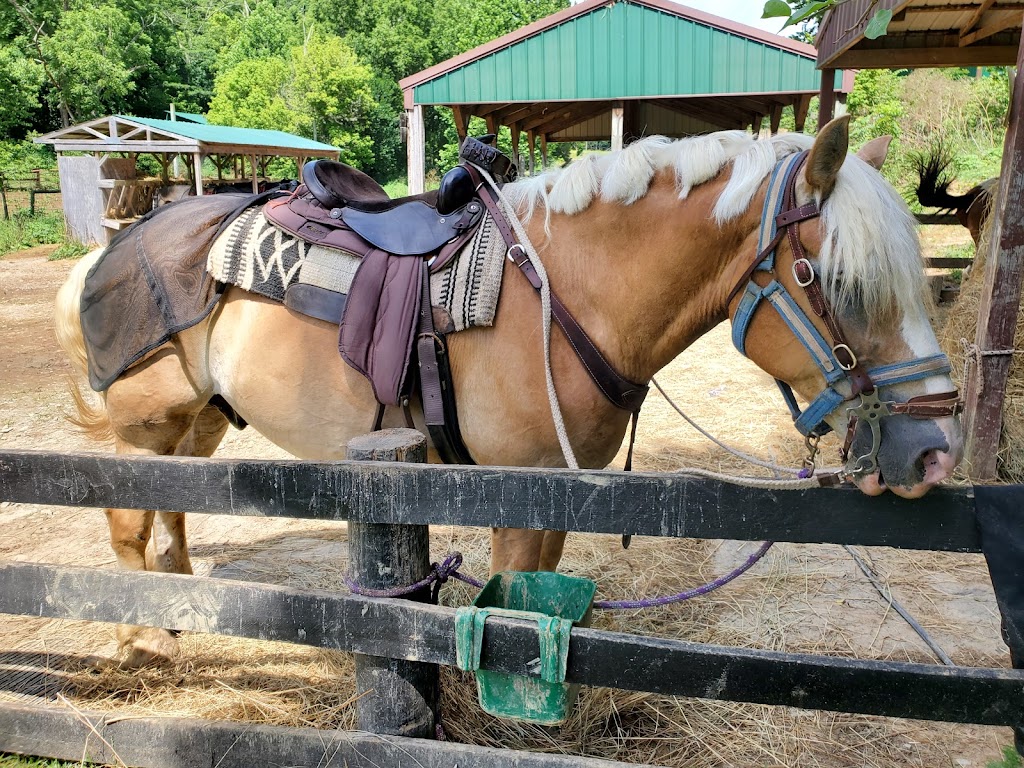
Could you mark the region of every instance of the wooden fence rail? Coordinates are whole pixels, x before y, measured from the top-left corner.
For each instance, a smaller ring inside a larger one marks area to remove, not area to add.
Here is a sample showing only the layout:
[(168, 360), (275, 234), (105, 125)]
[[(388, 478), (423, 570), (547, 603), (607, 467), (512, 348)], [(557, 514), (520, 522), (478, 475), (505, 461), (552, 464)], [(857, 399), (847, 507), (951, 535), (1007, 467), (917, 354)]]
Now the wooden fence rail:
[[(1024, 671), (861, 660), (728, 647), (574, 627), (571, 638), (567, 680), (587, 685), (663, 694), (941, 721), (1011, 726), (1024, 721)], [(394, 599), (376, 599), (209, 578), (30, 564), (0, 563), (0, 613), (145, 625), (294, 643), (376, 656), (452, 666), (456, 664), (454, 609)], [(536, 622), (492, 616), (486, 624), (481, 666), (494, 671), (537, 677), (539, 649)]]
[(490, 526), (671, 537), (872, 545), (938, 551), (981, 552), (970, 488), (943, 488), (932, 491), (925, 500), (907, 501), (889, 493), (871, 499), (853, 488), (797, 491), (765, 491), (692, 475), (349, 462), (256, 461), (133, 457), (83, 453), (70, 454), (0, 451), (0, 499), (24, 503), (127, 508), (408, 525)]

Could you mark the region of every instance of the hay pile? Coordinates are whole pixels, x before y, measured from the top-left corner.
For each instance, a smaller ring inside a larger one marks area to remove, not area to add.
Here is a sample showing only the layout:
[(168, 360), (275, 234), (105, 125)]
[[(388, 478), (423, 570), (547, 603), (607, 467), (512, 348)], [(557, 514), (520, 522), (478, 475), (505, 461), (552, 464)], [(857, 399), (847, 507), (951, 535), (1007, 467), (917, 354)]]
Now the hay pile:
[[(949, 312), (946, 322), (939, 335), (941, 345), (952, 363), (954, 380), (963, 394), (968, 361), (968, 350), (975, 340), (978, 323), (978, 315), (984, 281), (985, 259), (988, 249), (988, 235), (981, 239), (975, 261), (961, 287), (959, 298)], [(1024, 380), (1024, 312), (1018, 314), (1013, 347), (1017, 352), (1011, 361), (1003, 409), (1003, 424), (998, 453), (998, 476), (1000, 480), (1015, 483), (1024, 483)]]

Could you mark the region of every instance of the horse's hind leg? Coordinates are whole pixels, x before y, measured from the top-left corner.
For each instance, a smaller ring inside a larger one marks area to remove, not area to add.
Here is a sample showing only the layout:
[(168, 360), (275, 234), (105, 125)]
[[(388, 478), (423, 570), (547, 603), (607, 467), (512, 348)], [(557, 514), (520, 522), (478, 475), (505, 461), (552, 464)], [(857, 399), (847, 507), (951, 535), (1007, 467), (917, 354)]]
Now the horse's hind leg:
[[(185, 520), (185, 514), (178, 512), (159, 512), (159, 519), (167, 539), (166, 543), (160, 542), (152, 569), (160, 572), (186, 574), (193, 573), (188, 551)], [(197, 417), (192, 427), (175, 451), (175, 456), (210, 457), (214, 453), (224, 436), (229, 426), (228, 420), (218, 408), (207, 405)]]
[[(212, 453), (224, 430), (211, 427), (209, 417), (201, 418), (209, 397), (198, 392), (193, 378), (185, 373), (181, 359), (175, 350), (167, 348), (111, 385), (106, 398), (107, 414), (118, 454), (168, 456), (191, 450), (200, 443)], [(120, 567), (129, 570), (162, 570), (180, 572), (190, 572), (184, 533), (184, 521), (180, 515), (167, 517), (164, 524), (170, 533), (171, 545), (155, 556), (147, 558), (147, 548), (152, 534), (154, 511), (145, 510), (108, 509), (106, 513), (110, 530), (110, 541)], [(177, 640), (166, 629), (124, 625), (118, 627), (117, 636), (124, 655), (122, 666), (137, 667), (159, 658), (170, 658), (177, 652)]]

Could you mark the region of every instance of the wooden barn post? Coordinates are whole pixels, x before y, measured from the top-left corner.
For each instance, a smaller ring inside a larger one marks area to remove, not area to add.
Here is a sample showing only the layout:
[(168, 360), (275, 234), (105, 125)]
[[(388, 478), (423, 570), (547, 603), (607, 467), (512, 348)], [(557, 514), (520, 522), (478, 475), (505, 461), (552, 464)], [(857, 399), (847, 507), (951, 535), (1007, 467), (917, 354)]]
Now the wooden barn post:
[(817, 130), (819, 130), (835, 116), (835, 111), (836, 97), (834, 84), (836, 71), (835, 69), (828, 68), (821, 70), (821, 83), (819, 97), (818, 125)]
[[(357, 654), (355, 660), (357, 695), (357, 728), (371, 732), (421, 738), (434, 738), (439, 694), (438, 667), (432, 664)], [(351, 577), (360, 587), (376, 590), (387, 590), (405, 586), (423, 579), (430, 573), (428, 525), (390, 525), (350, 521), (348, 525)], [(361, 436), (350, 441), (346, 447), (349, 460), (422, 463), (426, 461), (426, 439), (422, 433), (411, 429), (388, 429)], [(420, 601), (429, 600), (428, 587), (406, 597)]]
[(407, 120), (407, 171), (408, 191), (410, 195), (423, 193), (425, 189), (425, 128), (423, 106), (418, 104), (406, 110)]
[[(1006, 137), (992, 233), (986, 263), (974, 352), (966, 383), (964, 424), (965, 434), (965, 462), (970, 476), (976, 480), (994, 479), (997, 472), (997, 454), (1002, 426), (1002, 415), (1007, 380), (1011, 364), (1024, 274), (1024, 221), (1020, 214), (1020, 201), (1024, 195), (1024, 78), (1016, 77), (1011, 95), (1010, 117)], [(1024, 66), (1024, 37), (1018, 51), (1017, 68)]]

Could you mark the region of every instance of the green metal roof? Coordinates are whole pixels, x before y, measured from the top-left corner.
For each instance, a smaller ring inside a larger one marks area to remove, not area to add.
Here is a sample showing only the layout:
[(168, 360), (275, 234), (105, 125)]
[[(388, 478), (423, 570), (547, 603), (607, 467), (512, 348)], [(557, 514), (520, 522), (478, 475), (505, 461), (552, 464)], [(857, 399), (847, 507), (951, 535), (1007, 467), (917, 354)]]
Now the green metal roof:
[[(455, 104), (620, 99), (647, 97), (817, 92), (821, 74), (815, 70), (814, 50), (808, 46), (660, 0), (622, 0), (612, 3), (590, 2), (549, 18), (554, 23), (524, 30), (519, 40), (510, 35), (506, 45), (497, 40), (488, 52), (486, 46), (445, 63), (402, 81), (403, 88), (413, 87), (412, 101), (417, 104)], [(837, 90), (842, 84), (841, 72), (836, 74)]]
[(336, 147), (309, 139), (280, 131), (215, 125), (118, 115), (116, 117), (166, 132), (193, 139), (202, 143), (303, 150), (339, 151)]

